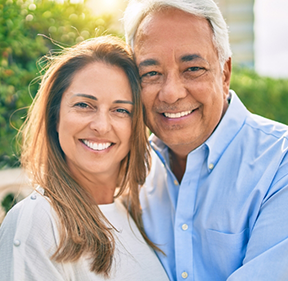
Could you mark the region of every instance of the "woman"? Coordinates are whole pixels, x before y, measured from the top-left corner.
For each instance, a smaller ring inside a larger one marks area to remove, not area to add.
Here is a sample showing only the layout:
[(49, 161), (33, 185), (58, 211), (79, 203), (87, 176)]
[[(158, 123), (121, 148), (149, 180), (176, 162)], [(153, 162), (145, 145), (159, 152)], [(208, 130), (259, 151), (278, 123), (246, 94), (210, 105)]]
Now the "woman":
[[(7, 215), (0, 229), (0, 280), (107, 280), (167, 280), (166, 275), (150, 246), (158, 250), (147, 238), (142, 230), (138, 192), (138, 186), (144, 182), (149, 161), (145, 128), (143, 121), (137, 70), (134, 64), (130, 50), (121, 40), (106, 36), (84, 42), (54, 57), (45, 75), (22, 130), (22, 147), (21, 164), (31, 177), (32, 184), (37, 188), (32, 195), (18, 203)], [(129, 208), (133, 221), (117, 197), (124, 193), (129, 197)]]

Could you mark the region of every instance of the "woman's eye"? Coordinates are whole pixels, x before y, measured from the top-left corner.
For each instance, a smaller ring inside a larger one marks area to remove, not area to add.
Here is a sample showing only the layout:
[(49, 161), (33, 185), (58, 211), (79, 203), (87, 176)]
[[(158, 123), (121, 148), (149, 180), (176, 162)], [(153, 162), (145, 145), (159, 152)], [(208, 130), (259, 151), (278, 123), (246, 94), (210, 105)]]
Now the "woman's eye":
[(75, 107), (84, 108), (88, 108), (89, 107), (88, 104), (87, 104), (83, 102), (79, 102), (74, 105)]
[(120, 113), (130, 115), (130, 112), (128, 110), (121, 108), (115, 110), (117, 111), (115, 112)]

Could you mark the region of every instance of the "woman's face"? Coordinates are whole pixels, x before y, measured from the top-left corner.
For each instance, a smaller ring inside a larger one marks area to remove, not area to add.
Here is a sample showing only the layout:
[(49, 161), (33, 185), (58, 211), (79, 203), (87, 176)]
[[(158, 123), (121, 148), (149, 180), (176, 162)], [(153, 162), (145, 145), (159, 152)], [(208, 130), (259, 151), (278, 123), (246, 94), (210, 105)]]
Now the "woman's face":
[(133, 107), (132, 93), (128, 78), (125, 73), (121, 68), (101, 62), (95, 62), (90, 64), (75, 74), (69, 87), (64, 93), (61, 101), (59, 119), (57, 127), (60, 145), (65, 155), (68, 166), (73, 175), (81, 181), (83, 177), (93, 182), (93, 179), (107, 179), (112, 180), (117, 178), (121, 161), (123, 160), (130, 150), (130, 142), (132, 118), (131, 115)]

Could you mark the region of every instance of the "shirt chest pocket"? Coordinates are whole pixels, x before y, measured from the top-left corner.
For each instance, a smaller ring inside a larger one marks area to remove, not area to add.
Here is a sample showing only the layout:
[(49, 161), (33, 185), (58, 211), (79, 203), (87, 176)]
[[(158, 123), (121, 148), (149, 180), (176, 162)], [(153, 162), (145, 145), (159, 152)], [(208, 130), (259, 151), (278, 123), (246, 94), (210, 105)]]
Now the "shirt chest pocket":
[(245, 255), (249, 232), (248, 227), (242, 231), (238, 233), (229, 234), (213, 230), (206, 230), (206, 244), (208, 248), (207, 251), (210, 257), (210, 266), (217, 268), (216, 272), (217, 270), (219, 273), (219, 267), (221, 270), (221, 277), (225, 279), (233, 272), (242, 265), (243, 260)]

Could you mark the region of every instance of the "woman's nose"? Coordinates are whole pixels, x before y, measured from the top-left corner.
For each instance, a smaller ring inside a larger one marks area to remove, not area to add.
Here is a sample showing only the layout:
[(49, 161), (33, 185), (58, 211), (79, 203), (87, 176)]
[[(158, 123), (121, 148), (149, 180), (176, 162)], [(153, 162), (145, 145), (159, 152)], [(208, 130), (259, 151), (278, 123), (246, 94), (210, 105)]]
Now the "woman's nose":
[(109, 113), (99, 111), (93, 116), (93, 120), (91, 120), (90, 125), (91, 129), (96, 131), (101, 135), (103, 135), (111, 130), (111, 121), (109, 115)]

